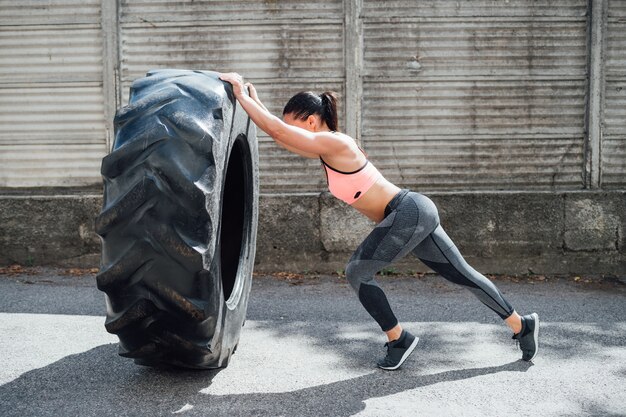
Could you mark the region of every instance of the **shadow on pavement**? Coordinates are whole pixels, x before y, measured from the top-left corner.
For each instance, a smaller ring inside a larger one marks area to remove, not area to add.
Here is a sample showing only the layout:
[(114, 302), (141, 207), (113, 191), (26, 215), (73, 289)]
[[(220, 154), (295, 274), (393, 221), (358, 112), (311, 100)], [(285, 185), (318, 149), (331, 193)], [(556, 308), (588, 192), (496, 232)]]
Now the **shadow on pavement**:
[(234, 404), (243, 409), (253, 411), (262, 415), (311, 416), (327, 415), (338, 416), (351, 416), (366, 408), (364, 401), (372, 398), (383, 397), (434, 384), (461, 380), (501, 372), (525, 372), (533, 364), (519, 360), (498, 366), (452, 370), (423, 376), (412, 370), (388, 372), (378, 370), (369, 374), (345, 380), (289, 392), (275, 393), (259, 393), (217, 396), (209, 395), (205, 398), (198, 398), (198, 403), (194, 409), (201, 415), (216, 410), (225, 412)]
[(520, 360), (498, 366), (452, 370), (428, 375), (421, 375), (415, 370), (410, 369), (393, 372), (375, 371), (365, 375), (328, 384), (309, 387), (290, 392), (225, 395), (204, 394), (199, 391), (209, 386), (214, 378), (221, 370), (202, 371), (157, 369), (138, 366), (131, 361), (117, 356), (117, 344), (109, 344), (100, 346), (79, 354), (69, 356), (47, 366), (27, 372), (16, 379), (0, 387), (0, 416), (91, 415), (139, 416), (170, 415), (187, 404), (188, 411), (180, 413), (186, 415), (254, 415), (317, 416), (324, 414), (338, 416), (351, 415), (365, 408), (364, 401), (372, 398), (386, 396), (429, 385), (501, 372), (524, 372), (532, 365)]

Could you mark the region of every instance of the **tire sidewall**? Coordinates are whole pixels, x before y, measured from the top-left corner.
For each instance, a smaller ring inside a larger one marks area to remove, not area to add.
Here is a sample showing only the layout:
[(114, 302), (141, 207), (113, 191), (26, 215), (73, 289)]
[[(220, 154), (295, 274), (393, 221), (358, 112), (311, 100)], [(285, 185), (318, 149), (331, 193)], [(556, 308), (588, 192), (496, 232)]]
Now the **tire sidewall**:
[[(230, 137), (228, 143), (221, 182), (220, 195), (220, 202), (223, 203), (226, 183), (226, 170), (236, 141), (241, 141), (244, 157), (245, 181), (246, 193), (244, 213), (243, 239), (235, 281), (235, 285), (229, 299), (225, 299), (222, 279), (221, 262), (221, 246), (220, 241), (221, 229), (216, 233), (217, 239), (213, 262), (217, 264), (218, 279), (213, 280), (219, 287), (221, 303), (221, 326), (219, 367), (226, 367), (234, 350), (238, 345), (243, 325), (245, 321), (252, 282), (252, 277), (255, 258), (258, 217), (259, 184), (258, 163), (258, 147), (256, 139), (256, 129), (237, 102), (233, 117)], [(219, 215), (222, 216), (223, 204), (220, 204)]]

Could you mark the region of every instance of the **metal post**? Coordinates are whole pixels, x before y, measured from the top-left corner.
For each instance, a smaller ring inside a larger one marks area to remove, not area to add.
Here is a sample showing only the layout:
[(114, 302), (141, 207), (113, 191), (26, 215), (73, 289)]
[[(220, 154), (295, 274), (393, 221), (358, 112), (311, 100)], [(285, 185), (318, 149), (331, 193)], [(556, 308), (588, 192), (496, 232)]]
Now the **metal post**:
[(589, 96), (587, 122), (587, 134), (584, 158), (585, 158), (585, 188), (601, 188), (601, 157), (602, 123), (604, 100), (604, 71), (605, 41), (607, 17), (607, 0), (590, 0), (591, 19), (590, 30), (589, 73)]
[(344, 16), (345, 20), (344, 24), (345, 30), (344, 42), (345, 72), (345, 132), (361, 144), (361, 119), (362, 81), (361, 77), (362, 67), (363, 41), (363, 35), (361, 15), (362, 7), (362, 0), (344, 0)]
[(114, 130), (113, 123), (113, 119), (117, 108), (120, 103), (119, 96), (119, 87), (118, 83), (119, 67), (118, 30), (119, 26), (118, 11), (118, 0), (101, 0), (101, 23), (103, 35), (103, 75), (102, 79), (103, 85), (104, 107), (104, 111), (106, 135), (106, 146), (107, 152), (110, 152), (112, 146)]

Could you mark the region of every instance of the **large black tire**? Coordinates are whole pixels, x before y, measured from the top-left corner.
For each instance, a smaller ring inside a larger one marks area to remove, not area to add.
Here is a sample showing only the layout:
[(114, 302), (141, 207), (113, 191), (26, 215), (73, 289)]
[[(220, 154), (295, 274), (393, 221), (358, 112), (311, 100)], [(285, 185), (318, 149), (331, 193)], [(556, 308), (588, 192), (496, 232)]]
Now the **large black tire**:
[(237, 345), (245, 318), (254, 262), (258, 214), (258, 152), (255, 127), (233, 96), (231, 85), (220, 80), (215, 72), (180, 70), (155, 70), (132, 83), (129, 104), (119, 109), (115, 117), (115, 139), (111, 153), (103, 159), (101, 169), (104, 186), (103, 210), (95, 220), (95, 228), (102, 240), (102, 256), (96, 286), (105, 293), (107, 312), (105, 329), (119, 337), (119, 354), (143, 365), (158, 366), (163, 364), (204, 369), (226, 367)]

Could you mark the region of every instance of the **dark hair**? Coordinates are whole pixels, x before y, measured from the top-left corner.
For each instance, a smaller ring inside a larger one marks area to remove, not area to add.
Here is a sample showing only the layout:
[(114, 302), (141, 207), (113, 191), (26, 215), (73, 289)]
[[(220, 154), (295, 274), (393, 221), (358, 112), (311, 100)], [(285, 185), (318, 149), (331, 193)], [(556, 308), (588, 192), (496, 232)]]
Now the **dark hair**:
[(336, 131), (338, 123), (337, 108), (337, 101), (336, 94), (330, 90), (318, 95), (310, 91), (303, 91), (294, 95), (286, 104), (283, 111), (283, 115), (288, 114), (293, 114), (296, 119), (306, 120), (310, 115), (315, 114), (319, 115), (331, 131)]

